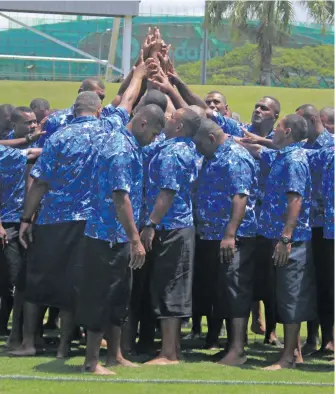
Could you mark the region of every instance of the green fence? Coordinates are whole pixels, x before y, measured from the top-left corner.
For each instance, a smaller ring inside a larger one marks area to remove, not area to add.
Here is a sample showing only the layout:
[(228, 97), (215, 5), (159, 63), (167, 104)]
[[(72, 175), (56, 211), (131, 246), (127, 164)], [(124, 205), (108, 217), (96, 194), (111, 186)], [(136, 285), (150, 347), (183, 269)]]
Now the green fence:
[[(203, 17), (146, 17), (140, 16), (133, 19), (132, 56), (133, 62), (138, 54), (141, 42), (149, 26), (159, 26), (167, 42), (172, 44), (175, 66), (199, 60), (201, 56), (203, 32)], [(106, 59), (108, 54), (113, 18), (104, 18), (84, 20), (79, 18), (71, 21), (33, 26), (37, 29), (102, 59)], [(61, 62), (0, 59), (0, 79), (36, 80), (80, 80), (87, 76), (104, 74), (104, 68), (94, 64)], [(54, 57), (77, 58), (83, 57), (70, 50), (52, 42), (26, 29), (14, 29), (0, 31), (0, 54)], [(334, 36), (333, 31), (323, 35), (319, 26), (310, 26), (294, 26), (290, 40), (286, 43), (287, 47), (296, 48), (308, 45), (334, 44)], [(227, 23), (219, 36), (210, 35), (208, 56), (211, 58), (224, 55), (238, 44), (232, 42)], [(116, 66), (121, 68), (122, 60), (122, 24), (116, 52)]]

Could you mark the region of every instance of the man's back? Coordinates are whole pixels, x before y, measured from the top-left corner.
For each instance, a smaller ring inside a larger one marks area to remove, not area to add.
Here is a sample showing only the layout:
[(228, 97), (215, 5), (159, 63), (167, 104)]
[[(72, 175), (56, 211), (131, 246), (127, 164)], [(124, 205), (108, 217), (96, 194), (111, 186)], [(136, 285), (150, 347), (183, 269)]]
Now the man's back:
[(49, 189), (44, 198), (41, 211), (37, 224), (45, 224), (76, 220), (86, 220), (90, 215), (91, 210), (90, 205), (90, 194), (89, 192), (93, 163), (97, 153), (99, 144), (104, 133), (103, 129), (100, 126), (99, 120), (93, 116), (85, 116), (76, 118), (67, 126), (55, 133), (47, 140), (42, 153), (32, 170), (31, 175), (49, 184)]

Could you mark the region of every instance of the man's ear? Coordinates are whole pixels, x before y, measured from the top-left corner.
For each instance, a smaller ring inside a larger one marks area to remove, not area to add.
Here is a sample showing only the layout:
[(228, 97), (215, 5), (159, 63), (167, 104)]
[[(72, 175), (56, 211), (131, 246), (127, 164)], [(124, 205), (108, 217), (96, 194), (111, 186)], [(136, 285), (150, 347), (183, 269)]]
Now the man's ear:
[(181, 131), (184, 125), (183, 126), (183, 122), (179, 122), (181, 123), (177, 126), (176, 131), (178, 133)]
[(292, 130), (291, 128), (287, 128), (286, 127), (285, 132), (286, 137), (287, 137), (291, 134)]

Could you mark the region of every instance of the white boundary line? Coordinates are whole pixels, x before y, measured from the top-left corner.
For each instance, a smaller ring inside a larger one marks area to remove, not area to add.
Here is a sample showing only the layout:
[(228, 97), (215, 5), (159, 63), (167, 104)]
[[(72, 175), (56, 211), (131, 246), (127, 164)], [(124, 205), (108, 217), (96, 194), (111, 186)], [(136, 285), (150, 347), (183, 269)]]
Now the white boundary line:
[(276, 385), (289, 386), (334, 387), (333, 383), (311, 382), (301, 382), (279, 381), (251, 381), (229, 380), (175, 380), (153, 379), (118, 379), (96, 378), (82, 377), (84, 378), (76, 377), (50, 377), (31, 375), (0, 375), (0, 380), (10, 379), (17, 380), (51, 381), (64, 382), (84, 382), (117, 383), (157, 384), (193, 384), (216, 385), (267, 385), (271, 386)]

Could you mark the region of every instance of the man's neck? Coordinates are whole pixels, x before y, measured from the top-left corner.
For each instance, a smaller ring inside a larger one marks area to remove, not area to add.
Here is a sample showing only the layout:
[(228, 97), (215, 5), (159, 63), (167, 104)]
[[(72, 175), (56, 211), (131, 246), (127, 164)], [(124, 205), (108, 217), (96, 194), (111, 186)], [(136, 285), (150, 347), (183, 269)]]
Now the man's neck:
[(280, 145), (277, 145), (279, 149), (280, 150), (281, 150), (294, 143), (296, 142), (291, 138), (290, 139), (283, 141), (284, 142)]
[(310, 143), (314, 143), (322, 133), (324, 130), (324, 126), (322, 124), (318, 124), (315, 128), (315, 132), (311, 135), (308, 138), (307, 142)]
[(262, 124), (252, 124), (253, 130), (256, 131), (257, 134), (262, 137), (265, 137), (272, 131), (273, 127), (269, 130), (264, 130)]

